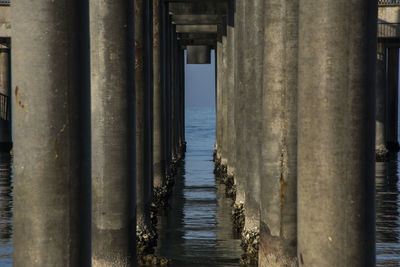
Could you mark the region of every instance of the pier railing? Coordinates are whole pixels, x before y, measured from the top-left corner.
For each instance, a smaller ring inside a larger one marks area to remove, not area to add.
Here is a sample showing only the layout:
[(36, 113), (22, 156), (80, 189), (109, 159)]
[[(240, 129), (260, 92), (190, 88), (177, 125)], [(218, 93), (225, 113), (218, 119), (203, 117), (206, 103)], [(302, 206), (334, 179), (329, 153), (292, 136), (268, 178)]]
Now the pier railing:
[(400, 6), (400, 0), (378, 0), (378, 5), (381, 6)]
[(0, 6), (9, 6), (10, 4), (10, 0), (0, 0)]

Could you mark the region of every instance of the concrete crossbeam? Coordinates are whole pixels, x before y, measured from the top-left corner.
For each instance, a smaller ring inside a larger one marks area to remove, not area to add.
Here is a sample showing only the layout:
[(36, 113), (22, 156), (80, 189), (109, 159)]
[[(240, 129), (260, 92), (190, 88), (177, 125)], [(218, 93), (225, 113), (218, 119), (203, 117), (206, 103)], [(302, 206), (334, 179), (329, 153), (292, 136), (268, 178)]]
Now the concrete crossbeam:
[(182, 25), (212, 25), (221, 24), (226, 20), (226, 16), (220, 15), (172, 15), (172, 22), (173, 24)]

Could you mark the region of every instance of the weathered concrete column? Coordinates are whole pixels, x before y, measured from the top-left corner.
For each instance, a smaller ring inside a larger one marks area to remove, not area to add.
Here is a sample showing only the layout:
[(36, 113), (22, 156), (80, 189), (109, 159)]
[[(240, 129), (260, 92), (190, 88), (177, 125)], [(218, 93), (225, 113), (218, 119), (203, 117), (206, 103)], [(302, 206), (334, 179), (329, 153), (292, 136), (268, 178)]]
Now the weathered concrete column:
[(263, 9), (267, 12), (264, 18), (264, 43), (263, 96), (263, 107), (261, 167), (261, 213), (259, 259), (259, 266), (297, 266), (296, 254), (297, 242), (297, 165), (297, 92), (298, 62), (297, 58), (298, 50), (298, 9), (299, 1), (283, 0), (267, 0)]
[(0, 151), (4, 151), (9, 152), (12, 147), (11, 121), (11, 97), (10, 90), (11, 92), (10, 83), (10, 51), (9, 44), (0, 44)]
[(166, 107), (165, 114), (166, 118), (165, 122), (166, 126), (166, 170), (167, 176), (171, 176), (172, 152), (172, 136), (171, 138), (172, 132), (172, 118), (171, 97), (172, 63), (171, 64), (172, 58), (171, 48), (172, 44), (171, 38), (172, 32), (172, 27), (171, 22), (170, 15), (168, 15), (168, 4), (165, 2), (160, 3), (165, 7), (165, 20), (163, 20), (166, 31), (164, 36), (165, 38), (165, 60), (164, 62), (166, 70), (165, 71), (165, 81), (166, 99), (165, 104), (166, 102)]
[(386, 110), (387, 96), (386, 67), (387, 69), (386, 62), (387, 64), (386, 55), (386, 46), (382, 43), (378, 43), (377, 52), (376, 75), (376, 113), (375, 117), (376, 125), (376, 137), (375, 141), (376, 153), (376, 160), (379, 161), (385, 160), (387, 158), (388, 150), (386, 146), (386, 133), (385, 129), (386, 123)]
[(387, 148), (391, 151), (399, 151), (398, 134), (398, 98), (399, 76), (399, 48), (388, 48), (388, 66), (387, 75), (388, 79), (387, 90), (387, 108), (386, 115), (387, 113), (386, 122), (386, 134)]
[(240, 231), (244, 225), (244, 210), (245, 198), (246, 176), (246, 160), (244, 156), (246, 144), (245, 135), (246, 121), (244, 117), (245, 111), (245, 93), (243, 71), (244, 57), (243, 48), (245, 45), (244, 35), (245, 31), (244, 25), (245, 19), (244, 6), (245, 8), (245, 0), (236, 0), (236, 11), (234, 23), (235, 25), (235, 49), (234, 53), (235, 59), (235, 67), (234, 71), (235, 79), (235, 83), (234, 90), (235, 98), (234, 102), (235, 108), (234, 118), (235, 122), (236, 142), (236, 155), (235, 168), (236, 174), (235, 178), (236, 192), (236, 196), (233, 214), (235, 227)]
[(234, 114), (235, 116), (235, 90), (234, 92), (235, 84), (235, 39), (234, 16), (235, 10), (234, 1), (230, 1), (229, 3), (227, 23), (227, 71), (226, 76), (227, 82), (226, 86), (227, 86), (228, 101), (227, 106), (227, 129), (228, 133), (227, 140), (228, 152), (227, 156), (228, 162), (227, 170), (228, 176), (233, 178), (235, 175), (236, 144), (236, 136)]
[(167, 95), (168, 91), (168, 77), (167, 73), (168, 69), (168, 60), (167, 56), (168, 52), (168, 29), (169, 27), (168, 2), (162, 1), (160, 3), (160, 45), (161, 49), (160, 56), (160, 63), (161, 67), (160, 76), (162, 92), (162, 113), (161, 111), (163, 127), (162, 141), (164, 144), (163, 154), (164, 162), (164, 175), (167, 180), (169, 168), (169, 149), (168, 126), (168, 99)]
[(138, 261), (145, 254), (150, 253), (155, 241), (155, 230), (151, 224), (150, 217), (150, 208), (152, 200), (152, 192), (153, 186), (152, 182), (153, 174), (152, 170), (153, 166), (152, 154), (153, 150), (152, 143), (153, 134), (152, 129), (153, 106), (152, 95), (153, 91), (152, 84), (153, 61), (152, 54), (153, 49), (152, 40), (152, 1), (143, 0), (139, 0), (134, 3), (135, 17), (135, 53), (136, 115), (136, 172), (137, 186), (136, 190), (137, 194), (137, 221), (136, 228)]
[(179, 158), (178, 145), (178, 118), (179, 120), (178, 113), (179, 104), (178, 85), (179, 80), (178, 73), (178, 49), (177, 44), (176, 25), (172, 25), (171, 40), (171, 99), (171, 135), (172, 151), (172, 155), (173, 163), (176, 163)]
[(165, 180), (165, 160), (164, 156), (165, 144), (165, 136), (164, 125), (165, 121), (163, 112), (164, 112), (165, 99), (164, 92), (165, 88), (161, 82), (161, 32), (161, 14), (160, 5), (162, 5), (161, 1), (157, 0), (153, 0), (153, 52), (154, 92), (153, 114), (154, 122), (154, 130), (153, 153), (154, 183), (154, 187), (160, 187), (164, 186)]
[(221, 160), (222, 150), (221, 152), (222, 146), (222, 133), (223, 129), (222, 124), (223, 124), (222, 111), (222, 63), (223, 59), (222, 57), (223, 53), (222, 44), (222, 39), (217, 40), (215, 61), (216, 77), (216, 103), (217, 101), (216, 108), (216, 155), (218, 160)]
[[(134, 110), (134, 77), (132, 73), (134, 69), (133, 14), (127, 15), (126, 10), (133, 9), (133, 2), (111, 2), (101, 4), (96, 1), (92, 1), (90, 7), (91, 63), (91, 76), (92, 144), (92, 205), (92, 266), (123, 266), (132, 265), (135, 259), (135, 193), (135, 172), (132, 166), (135, 159)], [(127, 30), (124, 25), (132, 25)]]
[(90, 109), (89, 18), (88, 1), (68, 0), (52, 1), (42, 0), (34, 1), (22, 0), (14, 3), (11, 8), (13, 27), (13, 103), (14, 163), (14, 266), (90, 266), (91, 234), (91, 215), (90, 126)]
[(181, 157), (183, 157), (186, 150), (185, 133), (185, 67), (184, 54), (184, 50), (180, 48), (179, 51), (179, 70), (180, 76), (179, 74), (180, 82), (180, 106), (179, 104), (180, 110), (179, 118), (180, 122), (179, 124), (180, 126), (179, 140), (181, 155)]
[(221, 134), (221, 163), (224, 167), (225, 170), (228, 162), (227, 155), (228, 154), (227, 137), (228, 133), (227, 128), (228, 124), (227, 119), (228, 92), (227, 81), (227, 42), (226, 25), (222, 25), (223, 29), (222, 39), (221, 46), (222, 51), (221, 60), (219, 63), (219, 68), (220, 76), (219, 74), (221, 84), (220, 84), (219, 88), (221, 91), (221, 121), (222, 125), (221, 126), (222, 129)]
[(307, 0), (300, 0), (299, 39), (298, 160), (298, 266), (375, 266), (375, 159), (374, 155), (375, 129), (375, 79), (377, 2), (373, 0), (338, 1), (322, 0), (316, 4)]
[(244, 38), (247, 44), (243, 47), (244, 51), (244, 63), (243, 68), (245, 100), (245, 112), (244, 116), (246, 123), (244, 135), (246, 142), (244, 153), (245, 153), (244, 160), (247, 162), (245, 170), (246, 186), (245, 199), (245, 222), (244, 231), (242, 234), (242, 241), (245, 246), (246, 257), (242, 260), (249, 264), (258, 262), (258, 253), (260, 217), (260, 168), (262, 123), (263, 117), (261, 110), (262, 106), (263, 56), (264, 38), (263, 34), (264, 0), (254, 0), (252, 1), (246, 1), (244, 10), (245, 14), (245, 33)]

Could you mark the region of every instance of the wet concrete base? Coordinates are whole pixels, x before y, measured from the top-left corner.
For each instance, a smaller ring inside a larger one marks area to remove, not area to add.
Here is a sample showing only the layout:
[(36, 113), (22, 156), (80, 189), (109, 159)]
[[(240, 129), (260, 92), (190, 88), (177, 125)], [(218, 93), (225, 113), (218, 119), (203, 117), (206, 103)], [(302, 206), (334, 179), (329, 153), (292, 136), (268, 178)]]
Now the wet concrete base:
[(236, 187), (234, 183), (234, 176), (232, 175), (228, 175), (227, 168), (227, 166), (223, 164), (222, 163), (220, 158), (218, 158), (216, 151), (214, 151), (213, 156), (213, 160), (215, 165), (214, 169), (214, 173), (217, 181), (218, 182), (225, 185), (226, 191), (226, 193), (225, 191), (226, 197), (233, 199), (234, 201), (236, 197)]
[(245, 222), (245, 208), (244, 203), (234, 203), (232, 210), (232, 218), (234, 231), (238, 233), (241, 233), (243, 230)]
[(259, 256), (259, 261), (258, 265), (261, 267), (298, 267), (297, 258), (297, 254), (296, 241), (292, 241), (292, 243), (279, 237), (275, 237), (270, 234), (270, 231), (266, 224), (260, 221), (260, 225), (261, 229), (260, 231)]
[(388, 160), (389, 152), (389, 150), (384, 146), (379, 146), (377, 147), (376, 148), (376, 161), (379, 162), (383, 162)]
[(149, 225), (137, 225), (136, 230), (136, 239), (137, 253), (137, 257), (139, 265), (147, 264), (144, 260), (145, 256), (149, 255), (154, 253), (154, 248), (157, 244), (157, 233), (156, 229), (153, 225), (147, 226)]
[(257, 265), (258, 263), (258, 254), (260, 237), (259, 233), (259, 229), (243, 229), (241, 236), (242, 242), (241, 241), (241, 246), (244, 251), (244, 255), (243, 253), (241, 260), (240, 258), (240, 263), (246, 265)]

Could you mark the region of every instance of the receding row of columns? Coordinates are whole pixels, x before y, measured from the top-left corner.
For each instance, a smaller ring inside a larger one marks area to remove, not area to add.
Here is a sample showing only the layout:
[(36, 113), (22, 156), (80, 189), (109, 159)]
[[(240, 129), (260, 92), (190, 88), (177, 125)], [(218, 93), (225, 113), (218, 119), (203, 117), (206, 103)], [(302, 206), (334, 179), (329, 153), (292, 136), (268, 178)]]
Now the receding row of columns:
[(377, 48), (376, 91), (376, 156), (378, 161), (384, 161), (388, 159), (388, 154), (391, 152), (397, 152), (400, 147), (398, 141), (398, 105), (399, 67), (399, 49), (397, 45), (392, 45), (379, 40)]
[(14, 150), (15, 164), (14, 187), (14, 266), (136, 266), (136, 253), (147, 253), (153, 244), (148, 244), (147, 236), (154, 236), (150, 210), (154, 197), (154, 192), (163, 188), (174, 173), (174, 164), (183, 157), (185, 143), (184, 128), (184, 50), (177, 44), (175, 31), (168, 13), (168, 3), (163, 1), (113, 1), (109, 2), (73, 0), (56, 2), (41, 0), (33, 2), (24, 0), (12, 4), (13, 41), (12, 39)]
[[(235, 210), (243, 206), (245, 221), (242, 236), (249, 250), (243, 260), (247, 263), (258, 261), (258, 266), (375, 266), (375, 186), (374, 177), (375, 155), (375, 75), (377, 4), (373, 1), (321, 1), (316, 4), (309, 1), (239, 0), (229, 3), (227, 26), (217, 44), (217, 82), (216, 91), (217, 101), (216, 167), (222, 170), (222, 176), (232, 177), (236, 188)], [(393, 114), (398, 114), (391, 110), (388, 120), (397, 121)], [(389, 101), (397, 101), (397, 96), (392, 95)], [(397, 141), (397, 135), (388, 141)], [(388, 93), (398, 92), (396, 87)]]

